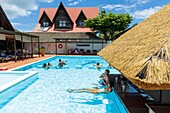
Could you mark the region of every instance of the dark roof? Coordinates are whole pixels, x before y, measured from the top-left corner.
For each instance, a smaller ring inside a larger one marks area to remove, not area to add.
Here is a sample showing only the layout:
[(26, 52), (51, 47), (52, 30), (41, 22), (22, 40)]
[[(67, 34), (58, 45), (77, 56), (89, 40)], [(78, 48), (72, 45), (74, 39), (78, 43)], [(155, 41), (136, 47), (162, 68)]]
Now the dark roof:
[(0, 4), (0, 19), (1, 17), (0, 21), (0, 25), (1, 29), (9, 30), (10, 31), (14, 31), (14, 29), (8, 18), (5, 13)]

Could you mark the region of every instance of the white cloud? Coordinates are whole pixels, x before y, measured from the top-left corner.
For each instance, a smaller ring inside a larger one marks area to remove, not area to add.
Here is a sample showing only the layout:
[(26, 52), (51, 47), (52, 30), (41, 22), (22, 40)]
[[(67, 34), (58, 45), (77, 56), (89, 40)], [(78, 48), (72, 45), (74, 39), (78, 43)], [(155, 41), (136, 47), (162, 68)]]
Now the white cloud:
[(8, 17), (10, 18), (8, 19), (14, 19), (18, 17), (28, 16), (33, 13), (32, 12), (32, 11), (37, 10), (39, 5), (38, 6), (38, 2), (45, 2), (49, 3), (53, 1), (54, 0), (28, 0), (30, 1), (24, 0), (0, 0), (0, 3)]
[(44, 2), (51, 3), (55, 0), (39, 0), (37, 1)]
[(134, 5), (131, 5), (127, 6), (129, 5), (117, 4), (110, 4), (112, 5), (109, 4), (101, 7), (108, 10), (113, 10), (113, 9), (117, 11), (124, 10), (128, 10), (137, 6)]
[(80, 2), (77, 1), (70, 3), (67, 5), (72, 6), (76, 5)]
[(140, 10), (135, 11), (132, 15), (134, 18), (139, 19), (145, 19), (159, 10), (164, 6), (154, 6), (156, 7), (152, 7), (148, 9)]
[(131, 3), (140, 4), (145, 4), (151, 1), (149, 0), (127, 0), (125, 1), (130, 1)]
[(21, 23), (11, 22), (12, 26), (16, 27), (17, 26), (22, 26), (22, 24)]
[(71, 3), (67, 4), (70, 6), (73, 6), (85, 1), (87, 0), (78, 0), (73, 2), (73, 0), (67, 0)]

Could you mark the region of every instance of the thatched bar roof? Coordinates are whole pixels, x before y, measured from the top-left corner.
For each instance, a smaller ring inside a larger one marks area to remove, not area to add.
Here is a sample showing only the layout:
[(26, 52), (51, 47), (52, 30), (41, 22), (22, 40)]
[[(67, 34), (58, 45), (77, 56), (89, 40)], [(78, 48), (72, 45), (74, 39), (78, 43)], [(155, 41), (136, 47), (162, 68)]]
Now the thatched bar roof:
[(151, 16), (122, 35), (116, 40), (112, 43), (103, 49), (97, 54), (101, 56), (114, 67), (119, 71), (127, 78), (130, 80), (140, 88), (148, 90), (165, 90), (170, 89), (170, 3), (163, 8), (162, 9)]

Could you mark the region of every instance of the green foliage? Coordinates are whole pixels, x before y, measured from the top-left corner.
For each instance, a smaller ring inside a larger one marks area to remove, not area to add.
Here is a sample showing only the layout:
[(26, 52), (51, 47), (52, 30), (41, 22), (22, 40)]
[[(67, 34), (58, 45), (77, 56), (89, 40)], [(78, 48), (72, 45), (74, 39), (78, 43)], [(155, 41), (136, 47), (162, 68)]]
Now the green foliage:
[(111, 12), (107, 13), (105, 11), (101, 11), (97, 17), (90, 19), (85, 20), (85, 26), (90, 28), (94, 31), (96, 31), (100, 32), (100, 37), (106, 39), (113, 39), (114, 36), (119, 33), (123, 31), (128, 28), (128, 27), (132, 20), (132, 16), (131, 16), (128, 14), (115, 14)]

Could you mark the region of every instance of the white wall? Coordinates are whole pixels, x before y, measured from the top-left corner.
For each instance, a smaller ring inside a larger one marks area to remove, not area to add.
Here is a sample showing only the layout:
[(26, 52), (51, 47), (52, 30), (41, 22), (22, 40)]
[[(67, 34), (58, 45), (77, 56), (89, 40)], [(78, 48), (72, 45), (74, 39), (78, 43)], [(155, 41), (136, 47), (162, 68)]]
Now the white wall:
[[(69, 48), (70, 49), (74, 50), (76, 47), (78, 50), (83, 49), (84, 49), (85, 53), (87, 50), (90, 50), (92, 54), (92, 43), (61, 43), (57, 43), (57, 47), (56, 49), (56, 44), (54, 43), (40, 43), (40, 47), (45, 47), (46, 51), (45, 49), (45, 53), (53, 53), (55, 54), (57, 50), (58, 55), (59, 54), (64, 54), (68, 53)], [(93, 43), (93, 50), (97, 50), (98, 51), (102, 49), (102, 43)], [(31, 52), (31, 43), (25, 43), (25, 48), (26, 50), (30, 50)], [(37, 53), (38, 44), (36, 43), (33, 44), (33, 49), (34, 53)], [(77, 44), (81, 45), (84, 44), (88, 44), (91, 46), (77, 46)], [(103, 43), (103, 48), (107, 46), (109, 43)], [(58, 48), (59, 44), (62, 44), (62, 48), (59, 48), (59, 46)]]

